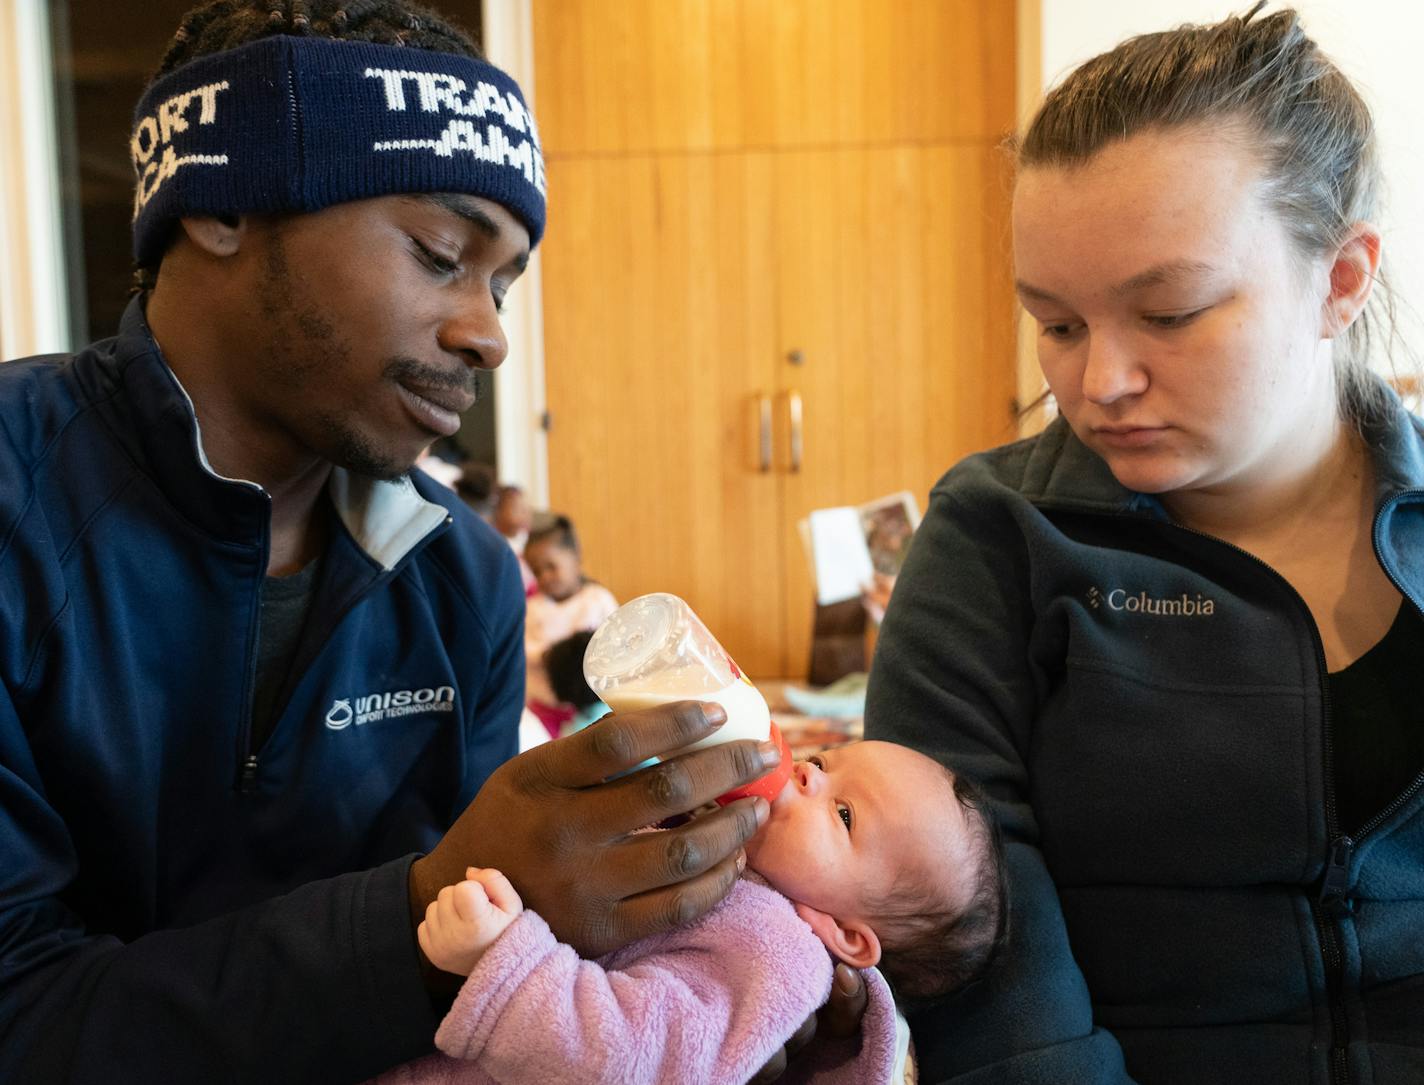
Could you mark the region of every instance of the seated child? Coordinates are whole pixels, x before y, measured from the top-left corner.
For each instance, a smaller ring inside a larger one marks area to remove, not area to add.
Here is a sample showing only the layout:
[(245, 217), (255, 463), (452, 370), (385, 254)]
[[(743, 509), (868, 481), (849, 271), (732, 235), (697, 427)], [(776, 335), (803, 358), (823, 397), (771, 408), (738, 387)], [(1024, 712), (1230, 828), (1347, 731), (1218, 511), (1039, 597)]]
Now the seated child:
[(573, 709), (562, 703), (550, 686), (544, 664), (544, 653), (549, 647), (578, 631), (592, 631), (617, 608), (617, 601), (607, 589), (583, 576), (579, 543), (571, 521), (561, 514), (531, 529), (524, 554), (540, 590), (528, 599), (525, 634), (527, 676), (526, 701), (554, 737), (573, 716)]
[(565, 737), (583, 729), (609, 713), (610, 709), (589, 686), (583, 671), (583, 658), (594, 633), (590, 630), (580, 630), (550, 646), (544, 653), (544, 669), (552, 694), (557, 701), (572, 708), (573, 717), (563, 724), (558, 737)]
[[(836, 958), (862, 970), (877, 964), (899, 999), (922, 1000), (960, 989), (985, 971), (1004, 932), (1003, 848), (975, 790), (937, 762), (905, 747), (874, 741), (850, 744), (796, 763), (764, 826), (745, 848), (750, 869), (726, 900), (702, 919), (589, 962), (558, 942), (499, 871), (470, 868), (463, 883), (443, 889), (417, 931), (421, 948), (440, 969), (469, 976), (435, 1038), (442, 1052), (385, 1074), (381, 1084), (412, 1083), (570, 1085), (745, 1082), (828, 997)], [(884, 978), (867, 971), (869, 1002), (857, 1053), (853, 1041), (815, 1045), (793, 1064), (792, 1077), (830, 1083), (889, 1082), (896, 1059), (895, 1012)]]
[(533, 595), (539, 589), (525, 559), (524, 552), (532, 520), (532, 513), (523, 490), (517, 485), (504, 485), (499, 487), (494, 502), (491, 523), (513, 549), (519, 561), (526, 597)]

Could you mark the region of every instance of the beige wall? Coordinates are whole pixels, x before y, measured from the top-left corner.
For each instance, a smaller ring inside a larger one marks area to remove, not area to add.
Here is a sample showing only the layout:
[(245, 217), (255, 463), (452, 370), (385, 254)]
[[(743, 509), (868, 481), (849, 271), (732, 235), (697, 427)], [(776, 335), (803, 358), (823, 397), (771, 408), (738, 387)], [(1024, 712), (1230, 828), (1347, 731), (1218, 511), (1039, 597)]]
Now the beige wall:
[(0, 360), (69, 348), (65, 283), (60, 263), (60, 219), (52, 105), (47, 15), (43, 0), (0, 0), (0, 309)]
[[(1375, 113), (1387, 185), (1383, 223), (1387, 272), (1400, 303), (1400, 329), (1407, 347), (1417, 356), (1424, 352), (1424, 325), (1415, 309), (1424, 310), (1424, 136), (1417, 119), (1419, 93), (1419, 42), (1424, 39), (1424, 6), (1416, 0), (1293, 0), (1307, 30), (1357, 84)], [(1186, 22), (1208, 22), (1250, 9), (1251, 0), (1042, 0), (1042, 85), (1050, 86), (1076, 65), (1130, 35), (1168, 28)], [(1283, 4), (1273, 2), (1268, 10), (1278, 10)]]

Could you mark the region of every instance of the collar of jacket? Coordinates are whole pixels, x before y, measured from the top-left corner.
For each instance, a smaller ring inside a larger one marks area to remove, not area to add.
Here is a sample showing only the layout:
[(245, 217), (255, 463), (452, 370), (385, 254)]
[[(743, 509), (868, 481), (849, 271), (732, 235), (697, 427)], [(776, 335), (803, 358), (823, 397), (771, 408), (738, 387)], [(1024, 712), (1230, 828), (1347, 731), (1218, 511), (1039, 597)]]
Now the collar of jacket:
[[(1364, 421), (1361, 430), (1374, 466), (1376, 515), (1373, 533), (1375, 548), (1384, 569), (1418, 606), (1424, 603), (1424, 424), (1408, 412), (1393, 391), (1386, 386), (1380, 411)], [(1116, 480), (1103, 460), (1081, 443), (1060, 415), (1036, 438), (1031, 438), (1020, 492), (1034, 504), (1110, 514), (1136, 514), (1170, 522), (1170, 517), (1157, 497), (1128, 490)]]
[[(1060, 415), (1037, 437), (1028, 439), (1033, 443), (1025, 467), (1021, 491), (1031, 502), (1113, 513), (1145, 513), (1164, 519), (1170, 518), (1155, 495), (1134, 492), (1120, 485), (1103, 460), (1078, 440)], [(1419, 421), (1407, 412), (1395, 393), (1386, 386), (1384, 408), (1361, 427), (1376, 470), (1376, 508), (1383, 509), (1388, 503), (1415, 490), (1424, 490), (1424, 440)]]
[[(149, 473), (179, 510), (202, 530), (223, 540), (246, 543), (265, 541), (270, 515), (270, 497), (257, 483), (221, 476), (211, 468), (203, 448), (200, 429), (192, 401), (164, 358), (146, 322), (141, 296), (133, 298), (124, 313), (111, 357), (100, 358), (98, 398), (107, 401), (109, 409), (130, 416), (120, 430), (130, 435)], [(337, 513), (356, 543), (380, 568), (391, 569), (449, 518), (444, 506), (422, 499), (407, 475), (390, 482), (373, 480), (334, 466), (327, 489)]]

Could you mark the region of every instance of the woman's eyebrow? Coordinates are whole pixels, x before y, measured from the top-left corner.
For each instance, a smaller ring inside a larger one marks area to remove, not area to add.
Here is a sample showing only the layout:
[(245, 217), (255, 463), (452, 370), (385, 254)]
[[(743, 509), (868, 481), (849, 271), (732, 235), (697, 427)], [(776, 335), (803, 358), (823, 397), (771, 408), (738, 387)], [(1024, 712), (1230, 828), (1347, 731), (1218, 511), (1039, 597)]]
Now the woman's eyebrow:
[(1218, 270), (1215, 266), (1205, 262), (1194, 260), (1165, 261), (1133, 276), (1111, 289), (1114, 294), (1121, 295), (1185, 278), (1214, 273)]

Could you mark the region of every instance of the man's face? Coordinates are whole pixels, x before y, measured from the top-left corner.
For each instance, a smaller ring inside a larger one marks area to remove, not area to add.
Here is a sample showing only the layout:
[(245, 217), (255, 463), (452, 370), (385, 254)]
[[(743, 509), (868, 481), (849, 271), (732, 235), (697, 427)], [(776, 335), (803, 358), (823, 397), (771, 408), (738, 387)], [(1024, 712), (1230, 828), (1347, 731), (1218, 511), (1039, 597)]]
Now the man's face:
[(394, 478), (405, 472), (435, 438), (452, 435), (475, 398), (477, 370), (494, 370), (508, 351), (498, 314), (504, 295), (528, 262), (528, 230), (500, 204), (472, 196), (439, 194), (427, 196), (391, 196), (344, 203), (310, 214), (276, 218), (250, 216), (244, 241), (256, 304), (250, 344), (233, 344), (248, 363), (237, 375), (248, 416), (276, 455), (314, 456), (375, 478)]

